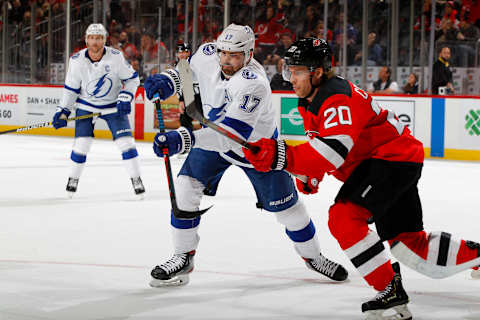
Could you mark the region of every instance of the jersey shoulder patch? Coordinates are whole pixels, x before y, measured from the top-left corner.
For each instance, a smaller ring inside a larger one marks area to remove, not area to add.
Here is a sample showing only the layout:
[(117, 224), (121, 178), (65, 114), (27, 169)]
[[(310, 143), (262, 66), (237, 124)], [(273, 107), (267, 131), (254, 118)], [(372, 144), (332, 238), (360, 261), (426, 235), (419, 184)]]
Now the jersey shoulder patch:
[(121, 52), (115, 49), (111, 49), (111, 53), (115, 55), (121, 54), (119, 53)]
[(77, 59), (80, 55), (80, 53), (78, 52), (76, 53), (73, 55), (72, 55), (71, 59)]
[(216, 45), (212, 43), (209, 43), (204, 46), (202, 50), (203, 54), (208, 55), (213, 55), (216, 51)]
[(244, 69), (242, 72), (242, 77), (246, 79), (256, 79), (257, 77), (257, 75), (252, 71), (248, 69)]
[(350, 98), (352, 97), (352, 91), (350, 85), (348, 81), (340, 77), (334, 77), (328, 80), (327, 80), (325, 84), (321, 87), (315, 96), (312, 102), (308, 108), (308, 111), (312, 112), (313, 114), (317, 115), (322, 106), (326, 100), (335, 95), (342, 95), (346, 96)]

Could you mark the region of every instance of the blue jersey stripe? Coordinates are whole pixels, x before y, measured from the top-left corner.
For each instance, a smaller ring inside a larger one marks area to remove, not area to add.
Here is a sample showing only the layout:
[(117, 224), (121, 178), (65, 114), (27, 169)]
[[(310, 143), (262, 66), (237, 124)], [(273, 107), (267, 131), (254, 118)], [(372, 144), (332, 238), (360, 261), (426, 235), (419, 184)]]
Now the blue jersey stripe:
[(80, 90), (82, 90), (80, 88), (76, 89), (73, 88), (68, 86), (68, 85), (65, 84), (64, 87), (66, 89), (72, 91), (77, 94), (80, 94)]
[(247, 140), (251, 134), (253, 130), (253, 128), (248, 124), (247, 123), (240, 120), (228, 117), (224, 117), (226, 118), (220, 122), (230, 127), (239, 133), (243, 138)]
[(116, 107), (117, 102), (105, 105), (95, 105), (88, 102), (80, 98), (77, 98), (76, 102), (87, 106), (91, 106), (92, 107), (101, 109), (110, 108)]
[(126, 79), (122, 79), (122, 81), (125, 81), (136, 78), (137, 76), (138, 78), (138, 72), (134, 72), (132, 76)]

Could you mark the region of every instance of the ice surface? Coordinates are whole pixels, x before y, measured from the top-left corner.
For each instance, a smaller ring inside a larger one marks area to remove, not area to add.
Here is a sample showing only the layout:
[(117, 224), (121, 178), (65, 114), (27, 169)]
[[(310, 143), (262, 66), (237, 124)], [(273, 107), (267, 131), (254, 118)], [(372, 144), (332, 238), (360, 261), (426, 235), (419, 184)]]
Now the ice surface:
[[(345, 283), (334, 283), (308, 270), (295, 252), (283, 229), (270, 214), (255, 208), (256, 198), (248, 180), (238, 168), (229, 169), (222, 180), (216, 198), (205, 198), (202, 208), (214, 203), (213, 208), (204, 216), (200, 230), (201, 239), (190, 284), (180, 288), (149, 288), (148, 283), (151, 268), (169, 258), (172, 252), (169, 225), (170, 204), (163, 161), (154, 156), (150, 143), (139, 143), (137, 147), (141, 158), (142, 176), (147, 192), (144, 201), (137, 202), (119, 152), (111, 141), (95, 140), (76, 194), (72, 200), (67, 199), (65, 189), (70, 163), (72, 138), (3, 135), (0, 140), (0, 320), (48, 319), (75, 320), (99, 319), (112, 320), (135, 319), (280, 319), (363, 319), (360, 309), (361, 303), (375, 295), (355, 270), (328, 231), (327, 223), (328, 209), (341, 183), (326, 177), (317, 195), (303, 198), (318, 230), (323, 251), (327, 256), (344, 264), (350, 272), (350, 280)], [(479, 191), (480, 163), (428, 160), (419, 187), (423, 202), (425, 227), (429, 231), (444, 230), (467, 239), (480, 240), (479, 227)], [(471, 280), (467, 271), (448, 279), (432, 280), (403, 267), (404, 284), (412, 301), (409, 306), (415, 319), (480, 319), (480, 281)], [(183, 159), (172, 158), (173, 168), (177, 173)]]

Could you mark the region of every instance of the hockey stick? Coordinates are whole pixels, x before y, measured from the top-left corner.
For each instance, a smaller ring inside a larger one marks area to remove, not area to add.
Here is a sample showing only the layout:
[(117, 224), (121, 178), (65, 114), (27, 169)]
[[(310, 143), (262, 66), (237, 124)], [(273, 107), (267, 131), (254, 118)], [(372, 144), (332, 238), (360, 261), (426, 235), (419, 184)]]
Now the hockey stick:
[[(163, 151), (164, 158), (169, 189), (170, 199), (172, 208), (172, 212), (175, 217), (181, 219), (192, 219), (200, 216), (210, 209), (212, 206), (202, 210), (196, 211), (185, 211), (178, 208), (176, 200), (176, 196), (171, 166), (170, 157), (168, 153), (168, 148), (164, 148)], [(160, 100), (159, 96), (160, 95), (156, 94), (153, 101), (155, 106), (160, 133), (165, 133), (165, 128)]]
[[(259, 150), (258, 146), (253, 146), (243, 139), (220, 126), (216, 124), (212, 121), (204, 117), (196, 106), (197, 102), (201, 108), (201, 100), (200, 95), (195, 93), (193, 89), (193, 78), (191, 69), (187, 60), (181, 59), (177, 65), (183, 87), (183, 94), (186, 106), (185, 110), (190, 117), (198, 121), (203, 125), (206, 126), (223, 135), (246, 148), (251, 150), (256, 154)], [(308, 177), (301, 175), (294, 174), (289, 172), (289, 173), (306, 184), (308, 181)]]
[[(51, 126), (53, 122), (51, 121), (47, 122), (39, 123), (31, 125), (9, 130), (0, 132), (0, 134), (15, 133), (26, 131), (34, 129), (46, 127), (50, 127)], [(101, 115), (101, 113), (92, 113), (90, 114), (84, 115), (76, 117), (66, 119), (67, 122), (84, 119), (95, 117)]]

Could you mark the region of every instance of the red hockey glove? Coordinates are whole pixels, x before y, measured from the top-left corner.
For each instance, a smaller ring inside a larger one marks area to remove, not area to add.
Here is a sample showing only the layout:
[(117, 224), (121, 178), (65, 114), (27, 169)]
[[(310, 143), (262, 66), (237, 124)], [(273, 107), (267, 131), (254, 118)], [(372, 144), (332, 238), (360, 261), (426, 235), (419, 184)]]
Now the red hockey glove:
[(257, 171), (267, 172), (271, 170), (282, 170), (286, 168), (286, 145), (285, 141), (281, 140), (277, 141), (278, 140), (270, 139), (263, 138), (255, 142), (249, 143), (252, 147), (249, 149), (243, 148), (243, 151), (247, 160), (254, 166)]
[(296, 182), (297, 188), (301, 193), (309, 195), (310, 194), (314, 194), (318, 192), (318, 187), (320, 182), (322, 181), (323, 177), (317, 178), (315, 178), (307, 177), (307, 182), (300, 181), (297, 177)]

